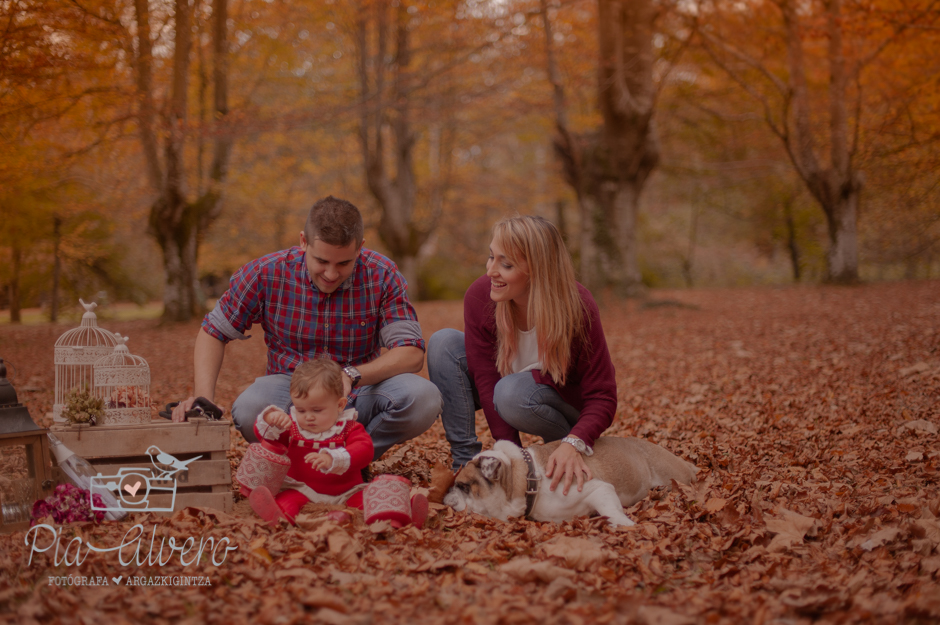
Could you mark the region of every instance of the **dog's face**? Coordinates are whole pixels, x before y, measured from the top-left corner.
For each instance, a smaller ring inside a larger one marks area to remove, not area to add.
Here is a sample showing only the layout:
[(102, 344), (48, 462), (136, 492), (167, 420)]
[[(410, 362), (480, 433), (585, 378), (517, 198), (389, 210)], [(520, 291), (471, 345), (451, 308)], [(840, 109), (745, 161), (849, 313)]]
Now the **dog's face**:
[(494, 450), (480, 453), (462, 469), (456, 477), (454, 484), (444, 498), (443, 503), (459, 511), (468, 511), (506, 521), (509, 516), (516, 516), (520, 513), (515, 510), (510, 498), (512, 494), (512, 471), (510, 459), (502, 452)]

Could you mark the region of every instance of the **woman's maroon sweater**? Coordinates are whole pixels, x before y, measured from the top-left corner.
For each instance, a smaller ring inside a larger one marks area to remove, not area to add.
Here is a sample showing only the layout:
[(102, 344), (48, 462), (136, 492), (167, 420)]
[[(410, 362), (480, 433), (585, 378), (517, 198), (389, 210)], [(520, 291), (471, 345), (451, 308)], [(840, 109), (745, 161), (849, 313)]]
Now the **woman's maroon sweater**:
[[(577, 284), (584, 308), (585, 340), (575, 339), (566, 384), (560, 388), (549, 376), (543, 376), (540, 370), (531, 371), (536, 382), (552, 386), (565, 401), (579, 411), (580, 417), (571, 432), (592, 448), (595, 440), (611, 425), (616, 411), (617, 401), (615, 372), (609, 353), (596, 302), (586, 288)], [(495, 304), (490, 297), (490, 278), (484, 275), (473, 283), (466, 292), (464, 300), (465, 344), (469, 373), (477, 390), (491, 433), (496, 440), (509, 440), (521, 445), (518, 431), (505, 422), (496, 411), (493, 401), (494, 389), (501, 376), (496, 367), (497, 339), (495, 316)]]

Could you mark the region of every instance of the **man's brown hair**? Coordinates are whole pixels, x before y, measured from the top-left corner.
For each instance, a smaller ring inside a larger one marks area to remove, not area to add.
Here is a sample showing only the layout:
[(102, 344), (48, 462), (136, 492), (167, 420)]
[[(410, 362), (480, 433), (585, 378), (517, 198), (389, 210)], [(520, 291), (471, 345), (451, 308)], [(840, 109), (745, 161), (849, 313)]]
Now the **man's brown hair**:
[(329, 359), (312, 359), (304, 362), (295, 369), (291, 378), (290, 387), (290, 393), (292, 397), (306, 397), (313, 389), (323, 389), (339, 398), (344, 396), (344, 388), (342, 376), (342, 370), (339, 364)]
[(328, 195), (314, 204), (308, 215), (304, 230), (306, 241), (311, 245), (316, 238), (332, 246), (345, 247), (354, 242), (357, 246), (363, 242), (363, 222), (360, 212), (352, 203)]

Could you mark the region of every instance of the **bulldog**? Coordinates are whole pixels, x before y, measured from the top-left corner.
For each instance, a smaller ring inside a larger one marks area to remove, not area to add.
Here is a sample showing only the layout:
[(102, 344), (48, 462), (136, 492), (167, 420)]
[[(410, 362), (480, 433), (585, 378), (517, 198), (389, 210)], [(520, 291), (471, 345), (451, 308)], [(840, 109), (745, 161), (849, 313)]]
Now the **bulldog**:
[(544, 466), (560, 441), (523, 449), (508, 441), (497, 441), (492, 450), (482, 452), (460, 470), (443, 503), (459, 511), (467, 510), (502, 520), (523, 516), (532, 520), (558, 522), (594, 512), (607, 518), (610, 524), (616, 526), (635, 525), (622, 510), (645, 498), (652, 488), (669, 485), (673, 479), (686, 485), (694, 482), (697, 468), (655, 444), (639, 438), (602, 437), (596, 440), (592, 455), (584, 458), (594, 477), (585, 483), (580, 493), (574, 483), (567, 495), (563, 495), (563, 487), (560, 483), (553, 492), (549, 490), (551, 479), (544, 475)]

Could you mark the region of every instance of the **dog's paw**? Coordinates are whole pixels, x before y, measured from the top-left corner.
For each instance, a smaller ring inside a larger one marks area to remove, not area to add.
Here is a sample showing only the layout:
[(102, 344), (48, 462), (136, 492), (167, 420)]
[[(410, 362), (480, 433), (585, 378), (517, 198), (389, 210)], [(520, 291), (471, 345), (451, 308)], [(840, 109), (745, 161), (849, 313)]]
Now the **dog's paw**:
[(635, 522), (625, 515), (624, 515), (622, 519), (618, 519), (608, 518), (608, 523), (613, 527), (627, 527), (634, 526)]

